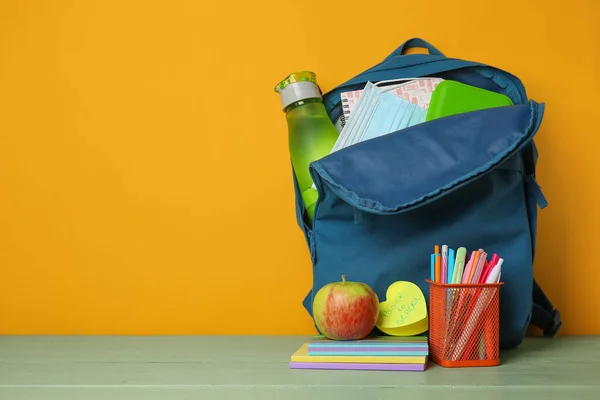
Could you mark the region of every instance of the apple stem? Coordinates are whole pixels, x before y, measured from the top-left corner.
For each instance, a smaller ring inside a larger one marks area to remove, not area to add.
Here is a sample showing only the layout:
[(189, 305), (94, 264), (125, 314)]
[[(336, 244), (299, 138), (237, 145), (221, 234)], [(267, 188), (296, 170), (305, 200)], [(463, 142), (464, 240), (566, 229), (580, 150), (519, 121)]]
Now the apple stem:
[(345, 283), (346, 281), (346, 276), (344, 275), (342, 275), (341, 279), (342, 277), (342, 283)]

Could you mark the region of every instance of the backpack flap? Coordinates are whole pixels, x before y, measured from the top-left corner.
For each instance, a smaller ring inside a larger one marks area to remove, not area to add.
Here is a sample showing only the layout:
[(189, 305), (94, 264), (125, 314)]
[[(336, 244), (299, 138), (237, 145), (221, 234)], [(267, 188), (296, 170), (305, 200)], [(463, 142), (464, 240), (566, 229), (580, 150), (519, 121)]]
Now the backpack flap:
[(312, 315), (312, 298), (323, 285), (339, 280), (342, 274), (353, 280), (368, 283), (383, 301), (388, 286), (398, 280), (411, 281), (418, 285), (428, 299), (429, 288), (425, 280), (429, 275), (429, 256), (435, 244), (445, 243), (454, 248), (464, 246), (471, 250), (482, 247), (505, 258), (502, 280), (500, 335), (502, 348), (511, 348), (520, 344), (531, 318), (532, 302), (532, 243), (525, 198), (527, 180), (521, 149), (531, 142), (540, 125), (544, 109), (544, 105), (531, 102), (527, 104), (481, 110), (442, 118), (427, 122), (345, 148), (312, 163), (310, 171), (319, 192), (312, 231), (313, 287), (303, 304)]
[(455, 115), (424, 123), (343, 149), (311, 164), (311, 174), (317, 186), (325, 184), (341, 198), (358, 210), (381, 215), (405, 212), (436, 200), (467, 184), (501, 164), (519, 151), (531, 141), (542, 120), (544, 105), (530, 101), (529, 104), (494, 108)]

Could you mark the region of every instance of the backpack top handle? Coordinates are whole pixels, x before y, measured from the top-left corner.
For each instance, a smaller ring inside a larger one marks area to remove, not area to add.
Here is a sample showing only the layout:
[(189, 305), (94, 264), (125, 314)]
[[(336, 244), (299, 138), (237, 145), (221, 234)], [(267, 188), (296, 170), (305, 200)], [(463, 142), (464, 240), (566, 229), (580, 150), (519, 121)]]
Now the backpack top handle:
[(404, 55), (404, 51), (414, 48), (423, 48), (427, 49), (430, 55), (444, 56), (444, 54), (432, 45), (426, 41), (420, 38), (411, 38), (402, 44), (387, 57), (386, 60), (392, 57)]

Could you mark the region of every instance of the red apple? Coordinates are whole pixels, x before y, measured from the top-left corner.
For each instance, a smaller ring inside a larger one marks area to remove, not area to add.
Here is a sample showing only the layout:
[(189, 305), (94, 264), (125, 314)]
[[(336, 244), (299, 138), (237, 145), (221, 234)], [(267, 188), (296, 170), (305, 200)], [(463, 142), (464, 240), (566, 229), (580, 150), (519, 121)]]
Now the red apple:
[(379, 300), (377, 295), (370, 286), (364, 283), (347, 281), (342, 274), (342, 281), (330, 283), (322, 287), (317, 293), (313, 302), (313, 315), (317, 326), (320, 332), (329, 339), (338, 340), (358, 340), (366, 338), (374, 328), (378, 318)]

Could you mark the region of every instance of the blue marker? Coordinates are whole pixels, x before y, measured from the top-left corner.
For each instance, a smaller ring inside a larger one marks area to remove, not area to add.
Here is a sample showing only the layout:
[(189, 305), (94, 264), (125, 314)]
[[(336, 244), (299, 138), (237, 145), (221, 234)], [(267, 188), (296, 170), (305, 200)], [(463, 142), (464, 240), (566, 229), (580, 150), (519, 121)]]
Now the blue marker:
[(448, 277), (447, 281), (448, 285), (453, 283), (453, 278), (455, 263), (455, 253), (454, 249), (449, 249), (448, 254)]
[(435, 254), (431, 254), (431, 281), (435, 282), (435, 259), (436, 255)]

